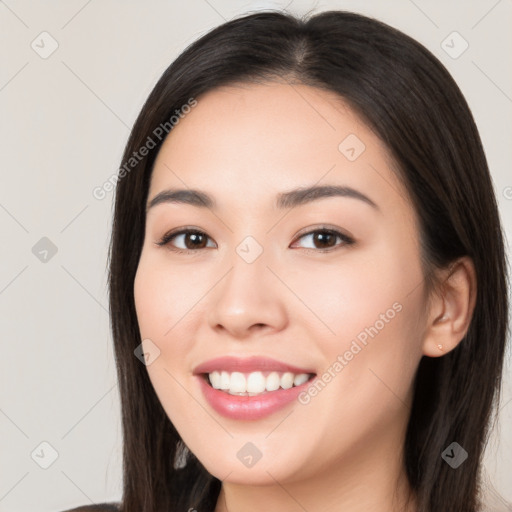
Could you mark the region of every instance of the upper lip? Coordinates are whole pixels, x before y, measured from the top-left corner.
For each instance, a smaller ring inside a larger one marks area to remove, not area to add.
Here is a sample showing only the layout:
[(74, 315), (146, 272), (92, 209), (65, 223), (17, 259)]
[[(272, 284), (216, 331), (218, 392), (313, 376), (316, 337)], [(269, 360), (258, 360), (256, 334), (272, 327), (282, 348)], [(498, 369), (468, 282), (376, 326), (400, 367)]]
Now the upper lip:
[(262, 356), (254, 356), (246, 358), (242, 358), (230, 356), (225, 356), (212, 359), (200, 364), (194, 369), (193, 374), (199, 374), (210, 373), (214, 371), (225, 371), (230, 372), (237, 371), (243, 373), (249, 373), (255, 371), (266, 371), (289, 372), (296, 374), (308, 373), (315, 373), (312, 369), (302, 368), (286, 363), (280, 361), (275, 359)]

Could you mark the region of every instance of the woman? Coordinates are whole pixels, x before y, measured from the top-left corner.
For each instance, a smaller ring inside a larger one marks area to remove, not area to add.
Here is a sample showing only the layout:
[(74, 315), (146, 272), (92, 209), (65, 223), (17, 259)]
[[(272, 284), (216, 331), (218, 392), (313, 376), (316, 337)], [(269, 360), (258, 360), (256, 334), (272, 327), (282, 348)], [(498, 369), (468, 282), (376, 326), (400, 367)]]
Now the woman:
[[(124, 491), (120, 511), (335, 511), (474, 512), (484, 510), (480, 485), (483, 450), (502, 373), (508, 319), (507, 268), (498, 210), (480, 137), (465, 99), (444, 66), (418, 42), (381, 22), (354, 13), (331, 11), (300, 20), (284, 13), (266, 12), (244, 16), (219, 26), (191, 45), (169, 66), (149, 96), (133, 128), (118, 177), (110, 259), (110, 307), (122, 403), (124, 442)], [(87, 510), (109, 510), (102, 505)]]

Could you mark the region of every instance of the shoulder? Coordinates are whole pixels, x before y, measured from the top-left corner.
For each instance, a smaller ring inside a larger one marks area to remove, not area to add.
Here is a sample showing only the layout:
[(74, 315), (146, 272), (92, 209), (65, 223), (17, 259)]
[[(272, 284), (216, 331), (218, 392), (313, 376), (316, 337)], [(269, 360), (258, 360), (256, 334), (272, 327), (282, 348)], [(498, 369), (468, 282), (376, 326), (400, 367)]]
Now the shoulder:
[(101, 504), (86, 505), (62, 511), (60, 512), (119, 512), (120, 503), (99, 503)]

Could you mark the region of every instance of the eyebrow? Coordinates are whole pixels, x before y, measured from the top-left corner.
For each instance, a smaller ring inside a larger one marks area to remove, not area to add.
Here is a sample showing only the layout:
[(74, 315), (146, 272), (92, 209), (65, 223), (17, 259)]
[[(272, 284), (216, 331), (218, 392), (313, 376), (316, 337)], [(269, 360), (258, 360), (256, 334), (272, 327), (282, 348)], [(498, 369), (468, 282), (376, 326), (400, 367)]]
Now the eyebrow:
[[(373, 208), (379, 210), (378, 205), (368, 197), (359, 191), (347, 186), (326, 185), (322, 186), (313, 186), (295, 189), (278, 194), (275, 205), (279, 209), (291, 208), (309, 203), (323, 198), (332, 197), (346, 197), (361, 200)], [(162, 191), (152, 198), (148, 203), (146, 211), (160, 204), (167, 203), (180, 203), (215, 210), (217, 206), (216, 200), (206, 193), (195, 189), (168, 189)]]

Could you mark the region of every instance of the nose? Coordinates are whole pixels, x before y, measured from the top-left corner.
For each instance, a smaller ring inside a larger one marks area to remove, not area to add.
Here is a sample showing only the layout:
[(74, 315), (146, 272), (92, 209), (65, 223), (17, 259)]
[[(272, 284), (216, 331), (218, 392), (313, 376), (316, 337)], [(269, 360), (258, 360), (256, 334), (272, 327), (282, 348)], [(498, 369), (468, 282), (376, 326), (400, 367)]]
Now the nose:
[(286, 327), (288, 318), (286, 303), (290, 298), (287, 294), (287, 289), (267, 266), (267, 260), (264, 253), (257, 259), (251, 263), (247, 262), (236, 253), (231, 260), (232, 264), (229, 270), (211, 292), (208, 320), (212, 329), (240, 340), (249, 338), (257, 333), (261, 333), (278, 331)]

